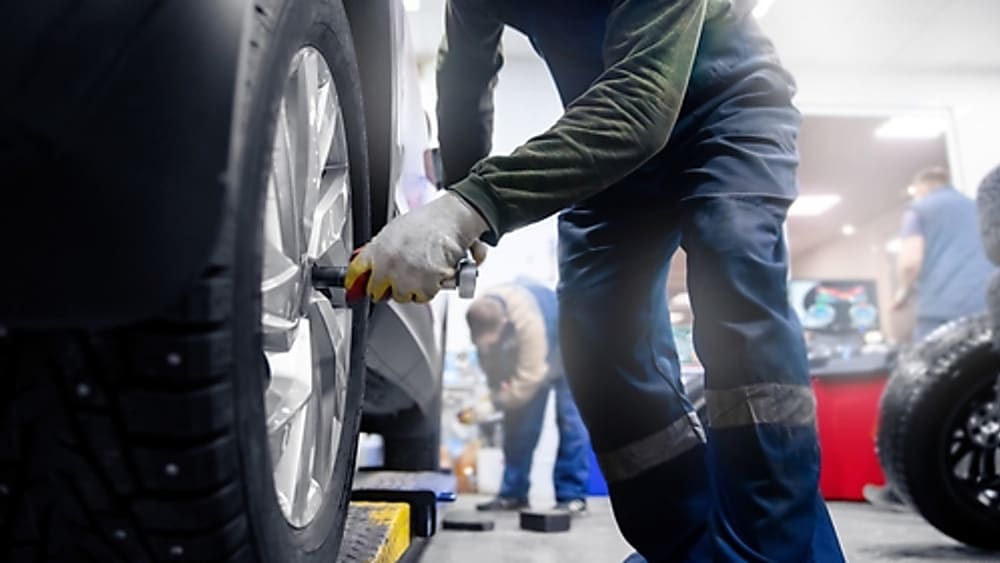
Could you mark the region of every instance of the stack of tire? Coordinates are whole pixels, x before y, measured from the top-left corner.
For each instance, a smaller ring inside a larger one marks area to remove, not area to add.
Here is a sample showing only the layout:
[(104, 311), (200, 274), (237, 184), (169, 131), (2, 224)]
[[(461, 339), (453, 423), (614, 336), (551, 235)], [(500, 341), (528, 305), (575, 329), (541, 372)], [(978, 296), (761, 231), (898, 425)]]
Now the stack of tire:
[[(882, 397), (877, 445), (880, 462), (893, 489), (935, 527), (958, 541), (981, 548), (1000, 550), (1000, 354), (1000, 279), (998, 275), (989, 287), (990, 314), (959, 320), (939, 328), (912, 349), (902, 354)], [(1000, 171), (999, 167), (987, 177), (980, 188), (978, 202), (984, 245), (991, 259), (1000, 266)]]
[[(1000, 266), (1000, 166), (991, 172), (982, 183), (977, 198), (980, 225), (984, 244), (987, 254), (994, 263)], [(1000, 271), (994, 277), (990, 287), (988, 296), (990, 305), (990, 310), (994, 328), (994, 345), (1000, 349), (1000, 322)]]

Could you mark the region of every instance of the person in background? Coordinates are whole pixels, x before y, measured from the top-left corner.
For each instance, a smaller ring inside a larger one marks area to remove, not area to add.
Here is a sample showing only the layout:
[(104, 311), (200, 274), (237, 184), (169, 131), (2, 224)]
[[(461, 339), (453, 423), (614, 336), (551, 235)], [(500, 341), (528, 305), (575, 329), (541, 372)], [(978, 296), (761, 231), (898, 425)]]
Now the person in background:
[(528, 497), (533, 453), (539, 439), (550, 389), (554, 390), (559, 443), (553, 475), (557, 509), (576, 515), (586, 514), (586, 488), (589, 470), (589, 438), (566, 379), (559, 345), (557, 299), (554, 290), (532, 283), (518, 283), (492, 288), (472, 302), (467, 313), (467, 321), (480, 364), (490, 389), (490, 401), (484, 407), (464, 409), (458, 417), (467, 424), (485, 418), (492, 409), (503, 411), (503, 435), (504, 471), (499, 494), (495, 499), (477, 506), (478, 511), (519, 510), (529, 506)]
[(985, 312), (987, 308), (985, 289), (994, 270), (985, 253), (980, 237), (975, 201), (953, 188), (948, 171), (940, 167), (929, 167), (917, 173), (909, 190), (913, 200), (904, 215), (899, 235), (901, 243), (896, 265), (899, 284), (894, 307), (901, 310), (912, 298), (916, 307), (916, 326), (912, 336), (915, 342), (921, 340), (938, 327), (956, 319)]
[[(994, 270), (986, 255), (980, 236), (975, 201), (954, 189), (949, 173), (942, 167), (930, 167), (917, 172), (908, 190), (913, 200), (904, 214), (899, 235), (901, 244), (895, 268), (899, 285), (893, 307), (899, 311), (915, 300), (916, 323), (912, 335), (913, 342), (919, 342), (937, 328), (954, 320), (987, 312), (987, 287)], [(890, 485), (880, 486), (870, 484), (863, 487), (863, 496), (870, 504), (892, 509), (902, 509), (902, 500)]]

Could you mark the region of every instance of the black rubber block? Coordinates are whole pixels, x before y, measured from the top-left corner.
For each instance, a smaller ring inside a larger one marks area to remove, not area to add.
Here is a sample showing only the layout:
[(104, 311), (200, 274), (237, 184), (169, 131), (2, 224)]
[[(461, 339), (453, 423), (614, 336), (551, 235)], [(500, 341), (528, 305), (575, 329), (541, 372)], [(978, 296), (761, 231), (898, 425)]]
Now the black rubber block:
[(495, 520), (478, 512), (470, 511), (460, 511), (449, 511), (443, 520), (442, 525), (443, 529), (452, 530), (475, 531), (492, 531), (495, 527)]
[(549, 510), (533, 511), (527, 510), (520, 512), (520, 525), (521, 529), (548, 533), (551, 532), (562, 532), (570, 530), (571, 524), (571, 517), (569, 513), (565, 511)]

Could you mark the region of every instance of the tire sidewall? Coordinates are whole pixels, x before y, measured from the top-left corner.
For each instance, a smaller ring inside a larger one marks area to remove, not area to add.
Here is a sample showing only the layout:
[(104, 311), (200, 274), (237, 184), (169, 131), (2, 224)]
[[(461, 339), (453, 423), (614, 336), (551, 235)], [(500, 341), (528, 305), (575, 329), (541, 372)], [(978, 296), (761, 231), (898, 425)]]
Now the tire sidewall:
[(273, 26), (265, 42), (251, 36), (261, 50), (258, 68), (248, 70), (240, 85), (249, 101), (245, 130), (234, 133), (242, 139), (242, 154), (236, 156), (242, 180), (236, 190), (236, 209), (234, 334), (237, 374), (236, 386), (238, 435), (246, 501), (257, 551), (263, 561), (333, 561), (338, 550), (345, 521), (350, 485), (352, 481), (363, 386), (367, 303), (354, 306), (350, 370), (344, 424), (331, 484), (321, 510), (306, 528), (297, 529), (288, 524), (277, 503), (271, 458), (264, 423), (266, 415), (263, 401), (265, 378), (261, 376), (261, 318), (262, 216), (278, 107), (294, 54), (302, 47), (313, 46), (323, 55), (331, 71), (342, 106), (350, 160), (355, 244), (360, 245), (370, 238), (369, 201), (363, 117), (347, 21), (339, 1), (292, 0), (274, 3)]

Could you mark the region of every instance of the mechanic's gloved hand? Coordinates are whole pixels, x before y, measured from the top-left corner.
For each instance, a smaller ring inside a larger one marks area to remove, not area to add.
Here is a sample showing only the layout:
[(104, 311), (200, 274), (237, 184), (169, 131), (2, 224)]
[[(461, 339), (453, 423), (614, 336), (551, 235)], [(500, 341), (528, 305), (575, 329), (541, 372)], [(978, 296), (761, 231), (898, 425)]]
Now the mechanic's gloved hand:
[(480, 214), (459, 196), (448, 191), (440, 197), (419, 208), (391, 220), (350, 262), (345, 281), (348, 288), (367, 272), (371, 272), (366, 291), (375, 301), (390, 297), (401, 302), (428, 302), (438, 292), (443, 281), (455, 277), (457, 263), (466, 256), (466, 252), (471, 249), (475, 260), (480, 264), (485, 258), (486, 247), (478, 239), (489, 227)]

